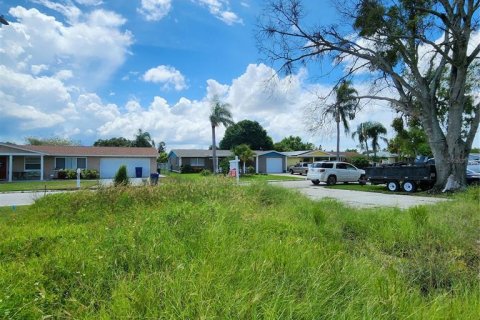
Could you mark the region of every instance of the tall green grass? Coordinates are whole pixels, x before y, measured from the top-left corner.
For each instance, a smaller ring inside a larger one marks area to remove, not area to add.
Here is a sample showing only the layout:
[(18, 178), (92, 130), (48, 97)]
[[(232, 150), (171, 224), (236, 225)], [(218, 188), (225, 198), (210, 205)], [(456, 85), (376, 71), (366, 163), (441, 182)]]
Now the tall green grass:
[(417, 207), (409, 210), (389, 209), (354, 210), (333, 201), (313, 202), (291, 191), (263, 184), (237, 186), (227, 179), (218, 178), (199, 181), (176, 181), (156, 187), (112, 188), (48, 196), (37, 201), (33, 206), (16, 211), (4, 207), (0, 213), (0, 318), (26, 319), (57, 318), (105, 319), (110, 318), (200, 319), (329, 319), (334, 318), (401, 319), (475, 319), (480, 309), (479, 262), (479, 189), (471, 189), (454, 200), (430, 207)]

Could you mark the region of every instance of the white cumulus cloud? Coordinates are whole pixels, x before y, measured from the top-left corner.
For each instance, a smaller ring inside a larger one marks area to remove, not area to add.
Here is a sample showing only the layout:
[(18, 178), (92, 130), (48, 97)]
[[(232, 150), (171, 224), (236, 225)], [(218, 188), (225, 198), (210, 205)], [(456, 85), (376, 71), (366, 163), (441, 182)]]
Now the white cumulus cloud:
[(214, 16), (222, 21), (228, 25), (232, 25), (237, 23), (242, 24), (243, 20), (235, 13), (230, 9), (230, 5), (228, 0), (192, 0), (199, 4), (208, 8), (210, 13)]
[(140, 14), (144, 16), (147, 21), (158, 21), (165, 17), (170, 11), (172, 6), (171, 4), (171, 0), (141, 0), (141, 7), (137, 9)]
[(143, 75), (142, 79), (147, 82), (150, 82), (162, 84), (162, 89), (167, 90), (172, 88), (178, 91), (183, 90), (187, 88), (186, 80), (184, 76), (177, 70), (171, 66), (160, 65), (158, 67), (150, 69)]

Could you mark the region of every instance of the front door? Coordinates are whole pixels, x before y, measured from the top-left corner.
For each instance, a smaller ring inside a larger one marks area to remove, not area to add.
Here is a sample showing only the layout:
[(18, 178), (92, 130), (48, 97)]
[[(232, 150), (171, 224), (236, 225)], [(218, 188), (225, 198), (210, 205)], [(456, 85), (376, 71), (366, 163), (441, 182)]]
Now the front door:
[(7, 157), (0, 157), (0, 180), (6, 180), (7, 178)]

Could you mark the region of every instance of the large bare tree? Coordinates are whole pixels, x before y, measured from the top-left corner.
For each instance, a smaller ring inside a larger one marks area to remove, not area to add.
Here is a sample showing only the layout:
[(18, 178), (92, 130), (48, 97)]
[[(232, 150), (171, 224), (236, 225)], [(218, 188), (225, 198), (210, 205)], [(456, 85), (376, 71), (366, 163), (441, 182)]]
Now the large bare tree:
[(354, 78), (361, 73), (365, 78), (365, 70), (369, 70), (374, 85), (368, 94), (360, 95), (359, 99), (374, 99), (388, 101), (397, 111), (419, 118), (426, 133), (437, 165), (437, 177), (436, 188), (441, 190), (447, 184), (453, 189), (465, 186), (465, 175), (468, 156), (479, 125), (480, 115), (480, 102), (474, 99), (468, 89), (469, 76), (479, 76), (473, 69), (479, 59), (480, 43), (473, 41), (471, 36), (478, 32), (480, 0), (347, 0), (337, 6), (342, 22), (337, 25), (322, 25), (321, 17), (315, 25), (306, 23), (304, 6), (301, 0), (274, 0), (269, 2), (259, 22), (259, 47), (272, 62), (288, 73), (292, 72), (298, 63), (318, 62), (319, 58), (329, 58), (346, 71), (345, 77)]

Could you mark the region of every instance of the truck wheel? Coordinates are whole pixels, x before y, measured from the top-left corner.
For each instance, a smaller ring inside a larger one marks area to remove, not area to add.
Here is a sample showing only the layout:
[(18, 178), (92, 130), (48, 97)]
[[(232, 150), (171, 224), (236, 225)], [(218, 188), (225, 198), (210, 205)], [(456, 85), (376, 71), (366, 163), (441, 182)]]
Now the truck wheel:
[(402, 189), (406, 192), (412, 193), (416, 191), (416, 186), (415, 182), (411, 181), (405, 181), (402, 186)]
[(328, 186), (329, 185), (335, 185), (337, 180), (335, 176), (333, 175), (332, 175), (328, 177), (326, 182)]
[(391, 181), (387, 183), (387, 189), (392, 192), (395, 192), (399, 190), (399, 185), (397, 181)]
[(294, 173), (292, 169), (290, 169), (290, 174), (292, 174), (293, 176)]
[(318, 180), (312, 180), (312, 183), (315, 185), (319, 185), (320, 181)]

